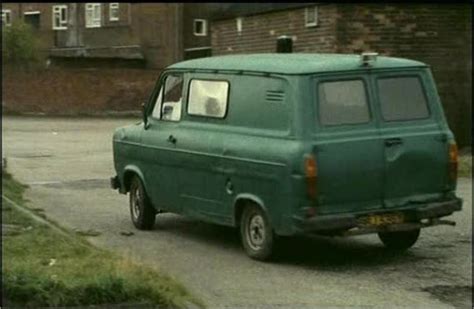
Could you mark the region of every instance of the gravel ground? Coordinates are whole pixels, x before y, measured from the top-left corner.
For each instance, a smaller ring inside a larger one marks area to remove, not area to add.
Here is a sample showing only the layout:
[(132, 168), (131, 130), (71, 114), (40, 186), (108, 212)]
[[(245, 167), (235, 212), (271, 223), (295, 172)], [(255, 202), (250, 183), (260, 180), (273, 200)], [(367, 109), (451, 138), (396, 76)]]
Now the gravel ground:
[(212, 308), (300, 308), (357, 307), (384, 308), (388, 307), (419, 308), (471, 308), (472, 278), (472, 179), (460, 178), (458, 185), (458, 194), (465, 202), (463, 211), (448, 218), (458, 222), (455, 227), (443, 226), (424, 229), (420, 239), (414, 247), (403, 255), (388, 254), (374, 235), (343, 238), (302, 237), (285, 239), (282, 244), (282, 254), (272, 263), (262, 263), (249, 259), (242, 251), (236, 230), (204, 223), (172, 214), (159, 215), (154, 230), (147, 232), (135, 230), (129, 218), (128, 198), (109, 189), (108, 177), (114, 175), (111, 138), (114, 127), (136, 122), (132, 119), (29, 118), (25, 117), (2, 117), (3, 146), (9, 170), (21, 181), (30, 185), (27, 195), (34, 208), (43, 208), (47, 216), (63, 225), (83, 232), (96, 245), (115, 251), (140, 263), (148, 264), (178, 279)]

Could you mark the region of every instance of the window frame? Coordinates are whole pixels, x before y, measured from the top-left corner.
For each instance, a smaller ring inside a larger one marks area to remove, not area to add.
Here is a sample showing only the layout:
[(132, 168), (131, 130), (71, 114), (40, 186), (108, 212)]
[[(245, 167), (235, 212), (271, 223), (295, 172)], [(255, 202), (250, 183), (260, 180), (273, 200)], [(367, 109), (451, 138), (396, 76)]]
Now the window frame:
[[(69, 14), (68, 9), (68, 5), (64, 4), (59, 4), (61, 5), (53, 5), (52, 8), (52, 29), (55, 30), (67, 30), (67, 25)], [(59, 15), (59, 25), (56, 25), (55, 20), (56, 22), (56, 18), (55, 18), (58, 13)], [(64, 8), (65, 15), (64, 17), (62, 13)]]
[(38, 28), (32, 28), (38, 30), (41, 28), (41, 12), (39, 11), (28, 11), (23, 13), (24, 17), (26, 16), (37, 15), (39, 16), (40, 20), (38, 26)]
[[(414, 121), (427, 120), (432, 117), (432, 113), (429, 102), (429, 99), (426, 87), (421, 76), (418, 74), (391, 74), (387, 75), (381, 75), (375, 76), (375, 87), (377, 99), (377, 102), (379, 106), (380, 115), (383, 122), (388, 123), (407, 122)], [(425, 100), (427, 111), (428, 112), (426, 117), (415, 118), (405, 119), (401, 119), (389, 120), (385, 118), (382, 108), (380, 92), (378, 80), (383, 79), (393, 79), (395, 78), (416, 78), (419, 82), (422, 93)]]
[[(315, 95), (315, 99), (317, 108), (315, 109), (316, 117), (312, 118), (317, 121), (317, 126), (323, 128), (337, 128), (349, 126), (358, 126), (369, 125), (374, 121), (374, 117), (371, 104), (370, 89), (369, 90), (370, 81), (367, 81), (363, 76), (359, 76), (350, 77), (348, 76), (344, 77), (322, 78), (317, 80), (314, 91)], [(363, 87), (365, 93), (366, 103), (368, 114), (368, 120), (364, 122), (352, 123), (327, 124), (323, 124), (321, 120), (321, 106), (319, 98), (319, 85), (324, 83), (333, 82), (356, 81), (358, 80), (362, 81)], [(315, 80), (312, 78), (313, 86)]]
[[(208, 23), (207, 19), (194, 19), (193, 22), (193, 32), (194, 36), (207, 36), (208, 34)], [(197, 22), (202, 22), (203, 27), (203, 31), (202, 33), (198, 33), (196, 30), (197, 27), (196, 26)]]
[(236, 20), (236, 30), (238, 34), (238, 35), (242, 35), (241, 34), (243, 30), (243, 17), (237, 17)]
[[(102, 3), (85, 3), (85, 16), (84, 14), (85, 22), (85, 28), (98, 28), (102, 27)], [(92, 21), (88, 19), (88, 11), (92, 11), (92, 16), (94, 15), (96, 6), (97, 8), (98, 6), (99, 16), (100, 17), (96, 18), (92, 17)]]
[[(184, 72), (176, 71), (170, 71), (168, 72), (164, 72), (160, 77), (158, 81), (157, 86), (152, 94), (151, 99), (151, 106), (147, 107), (147, 118), (150, 118), (156, 121), (161, 121), (175, 123), (181, 122), (183, 118), (183, 107), (185, 104), (185, 99), (184, 95), (185, 85), (186, 80), (185, 79)], [(165, 96), (166, 88), (165, 90), (166, 84), (166, 79), (172, 75), (181, 75), (183, 81), (182, 84), (182, 88), (181, 92), (182, 96), (181, 109), (181, 116), (179, 120), (175, 120), (163, 119), (162, 107), (163, 101)], [(153, 111), (157, 103), (160, 105), (159, 119), (153, 116)], [(157, 102), (161, 89), (163, 92), (160, 102)]]
[[(310, 7), (306, 7), (305, 10), (305, 27), (314, 27), (318, 26), (318, 21), (319, 13), (318, 6), (312, 6)], [(315, 10), (311, 13), (314, 15), (314, 21), (309, 23), (308, 18), (310, 14), (310, 10)]]
[[(205, 118), (210, 119), (214, 119), (223, 120), (227, 118), (229, 107), (229, 101), (230, 97), (231, 85), (230, 81), (225, 79), (219, 79), (199, 78), (195, 77), (190, 79), (187, 86), (186, 107), (186, 115), (193, 117)], [(193, 81), (194, 80), (204, 81), (217, 82), (224, 82), (228, 84), (226, 100), (225, 109), (224, 113), (222, 117), (211, 116), (207, 115), (195, 114), (189, 112), (191, 89), (191, 85)]]
[[(120, 19), (120, 3), (109, 3), (109, 21), (119, 21)], [(115, 10), (116, 10), (117, 16), (112, 16), (112, 12)]]
[[(2, 26), (6, 26), (8, 27), (12, 25), (12, 18), (11, 9), (2, 9), (2, 16), (1, 14), (2, 20)], [(8, 24), (7, 21), (7, 14), (8, 16)]]

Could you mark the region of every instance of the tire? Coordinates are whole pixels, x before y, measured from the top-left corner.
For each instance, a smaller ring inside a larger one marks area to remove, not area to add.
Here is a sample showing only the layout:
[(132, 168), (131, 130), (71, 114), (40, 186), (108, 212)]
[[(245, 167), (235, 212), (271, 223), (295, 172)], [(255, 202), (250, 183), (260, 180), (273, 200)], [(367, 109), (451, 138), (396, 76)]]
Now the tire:
[(146, 193), (143, 185), (141, 179), (137, 176), (133, 176), (130, 187), (129, 200), (130, 212), (132, 221), (134, 225), (137, 229), (144, 230), (151, 230), (153, 227), (155, 222), (156, 212), (153, 207)]
[(380, 239), (387, 248), (391, 250), (400, 251), (406, 250), (414, 245), (418, 239), (420, 234), (420, 229), (417, 229), (408, 231), (390, 232), (379, 232), (378, 235)]
[(261, 208), (254, 204), (248, 204), (245, 208), (241, 217), (240, 228), (240, 233), (243, 247), (249, 257), (258, 260), (267, 260), (272, 256), (274, 245), (275, 235), (268, 219), (265, 213)]

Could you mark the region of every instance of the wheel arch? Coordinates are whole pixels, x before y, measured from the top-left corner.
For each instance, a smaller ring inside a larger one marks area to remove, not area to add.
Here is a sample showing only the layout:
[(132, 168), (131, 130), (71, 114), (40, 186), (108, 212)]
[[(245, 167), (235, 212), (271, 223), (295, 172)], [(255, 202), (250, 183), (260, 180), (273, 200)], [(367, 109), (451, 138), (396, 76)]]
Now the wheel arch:
[(233, 226), (239, 226), (242, 214), (245, 207), (247, 204), (252, 203), (261, 208), (263, 212), (267, 215), (268, 221), (269, 219), (271, 223), (271, 217), (268, 212), (265, 204), (262, 199), (255, 195), (250, 193), (241, 193), (236, 196), (233, 203)]
[(142, 182), (143, 186), (144, 186), (145, 192), (148, 192), (147, 187), (144, 176), (140, 169), (137, 166), (133, 165), (129, 165), (124, 168), (123, 177), (123, 182), (122, 189), (123, 193), (125, 193), (129, 192), (131, 183), (131, 180), (134, 175), (138, 176)]

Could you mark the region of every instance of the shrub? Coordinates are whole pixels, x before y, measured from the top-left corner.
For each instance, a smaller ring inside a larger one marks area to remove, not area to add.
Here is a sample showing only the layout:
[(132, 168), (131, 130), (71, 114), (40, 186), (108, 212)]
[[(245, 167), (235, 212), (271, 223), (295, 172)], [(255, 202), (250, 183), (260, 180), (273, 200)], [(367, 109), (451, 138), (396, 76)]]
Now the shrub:
[(2, 26), (2, 64), (11, 65), (20, 68), (29, 68), (40, 63), (39, 43), (30, 25), (21, 20), (17, 20), (10, 26)]

